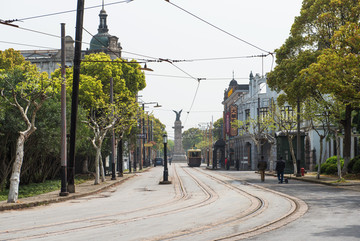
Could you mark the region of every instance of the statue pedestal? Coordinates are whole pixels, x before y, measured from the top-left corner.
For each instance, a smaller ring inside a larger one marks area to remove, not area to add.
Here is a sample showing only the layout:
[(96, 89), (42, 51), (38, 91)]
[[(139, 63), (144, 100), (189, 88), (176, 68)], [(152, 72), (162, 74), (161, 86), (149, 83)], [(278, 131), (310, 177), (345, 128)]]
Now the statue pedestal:
[(174, 153), (172, 158), (172, 162), (180, 162), (185, 163), (187, 162), (187, 158), (184, 149), (183, 151), (182, 140), (182, 129), (183, 127), (180, 120), (176, 120), (174, 124), (175, 133), (174, 148)]
[(185, 163), (187, 162), (187, 158), (186, 155), (182, 154), (174, 154), (172, 158), (172, 162), (174, 163), (178, 162)]

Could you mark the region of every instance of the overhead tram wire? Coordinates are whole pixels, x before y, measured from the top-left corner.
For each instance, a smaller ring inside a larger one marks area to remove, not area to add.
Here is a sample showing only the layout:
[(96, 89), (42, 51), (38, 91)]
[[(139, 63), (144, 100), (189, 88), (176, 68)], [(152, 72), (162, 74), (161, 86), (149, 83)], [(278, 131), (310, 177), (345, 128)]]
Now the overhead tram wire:
[[(167, 75), (158, 74), (146, 73), (146, 75), (150, 76), (154, 76), (170, 78), (176, 78), (189, 79), (193, 79), (192, 77), (184, 76)], [(217, 77), (209, 78), (205, 77), (206, 81), (219, 80), (228, 80), (231, 78), (227, 77), (223, 77), (215, 78)], [(242, 79), (247, 80), (250, 78), (246, 77), (237, 77), (234, 79)]]
[(42, 48), (50, 50), (59, 50), (56, 48), (43, 46), (35, 45), (25, 44), (21, 43), (13, 42), (4, 41), (0, 40), (0, 43), (10, 44), (24, 46), (31, 47)]
[(196, 78), (191, 75), (179, 67), (174, 64), (171, 60), (167, 59), (158, 59), (161, 61), (167, 62), (169, 63), (193, 79), (195, 79), (198, 83), (195, 93), (193, 98), (192, 103), (190, 107), (189, 111), (187, 111), (187, 116), (185, 121), (184, 124), (185, 125), (187, 121), (189, 115), (191, 111), (195, 101), (197, 95), (201, 80), (203, 80), (206, 78)]
[(242, 42), (255, 48), (259, 50), (267, 53), (271, 55), (273, 55), (273, 53), (269, 51), (263, 49), (251, 43), (236, 36), (232, 34), (227, 31), (222, 29), (207, 21), (194, 14), (183, 8), (173, 3), (168, 0), (165, 0), (165, 1), (179, 9), (194, 17), (203, 22), (224, 33)]
[[(188, 62), (203, 61), (220, 60), (237, 59), (254, 58), (263, 57), (267, 57), (268, 55), (272, 55), (273, 59), (273, 63), (274, 61), (274, 57), (272, 53), (270, 53), (266, 55), (254, 55), (246, 56), (224, 57), (203, 58), (193, 59), (189, 59), (177, 60), (158, 58), (150, 56), (126, 51), (121, 52), (148, 58), (150, 59), (131, 58), (136, 60), (140, 60), (139, 63), (152, 62), (157, 62), (168, 61), (172, 62), (172, 64), (175, 62)], [(10, 24), (4, 23), (6, 25), (28, 31), (40, 34), (47, 36), (58, 38), (61, 38), (61, 36), (44, 32), (32, 29), (20, 27), (18, 26), (14, 26)], [(91, 33), (84, 28), (83, 28), (87, 33), (96, 39)], [(82, 44), (90, 45), (91, 44), (83, 41), (82, 40)], [(38, 46), (33, 46), (29, 45), (27, 46), (34, 47), (39, 47), (43, 48), (44, 47)], [(108, 50), (112, 52), (111, 49), (107, 47), (102, 45), (102, 46), (107, 48)], [(177, 68), (180, 68), (175, 65), (173, 65)], [(97, 41), (101, 43), (100, 39)], [(20, 45), (24, 45), (25, 47), (25, 44), (18, 44)], [(191, 76), (191, 78), (195, 79), (197, 78), (195, 78)], [(56, 49), (54, 48), (49, 48), (52, 49)], [(113, 52), (115, 55), (116, 53)], [(186, 72), (185, 73), (188, 75)]]
[(192, 101), (192, 103), (188, 112), (187, 113), (186, 120), (185, 118), (184, 126), (185, 126), (190, 113), (194, 104), (198, 91), (200, 85), (200, 81), (198, 81), (198, 83), (195, 93), (194, 97)]
[[(13, 22), (29, 20), (39, 18), (46, 17), (63, 14), (74, 12), (78, 11), (76, 9), (74, 10), (70, 10), (58, 12), (46, 14), (35, 16), (18, 19), (8, 20), (4, 21), (7, 23), (11, 23)], [(118, 1), (110, 3), (104, 4), (104, 7), (105, 6), (118, 4), (123, 3), (127, 3), (132, 1), (134, 0), (121, 0), (123, 1)], [(102, 7), (103, 5), (95, 5), (96, 6), (92, 6), (84, 8), (84, 10), (96, 8)]]

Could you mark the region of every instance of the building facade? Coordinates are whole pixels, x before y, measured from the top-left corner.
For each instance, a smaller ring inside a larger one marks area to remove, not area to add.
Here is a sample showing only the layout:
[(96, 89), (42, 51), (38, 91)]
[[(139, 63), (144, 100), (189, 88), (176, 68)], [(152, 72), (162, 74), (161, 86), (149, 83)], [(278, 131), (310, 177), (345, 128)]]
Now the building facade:
[[(81, 50), (81, 58), (84, 58), (84, 56), (92, 53), (96, 53), (103, 52), (110, 55), (111, 59), (121, 58), (121, 52), (122, 48), (120, 43), (118, 41), (118, 37), (110, 35), (107, 25), (107, 14), (103, 6), (100, 12), (99, 17), (99, 22), (98, 33), (92, 37), (90, 43), (90, 47), (85, 50)], [(20, 51), (27, 61), (29, 61), (34, 64), (39, 68), (41, 72), (46, 72), (50, 75), (57, 69), (61, 67), (61, 49), (54, 49), (52, 50), (26, 50)], [(69, 67), (73, 65), (74, 57), (74, 39), (70, 36), (66, 36), (65, 39), (66, 67), (67, 65)]]
[[(266, 116), (270, 110), (270, 106), (277, 101), (278, 94), (269, 88), (266, 81), (266, 76), (254, 75), (250, 73), (249, 80), (249, 84), (244, 85), (240, 85), (233, 79), (224, 93), (224, 99), (222, 103), (224, 107), (223, 120), (224, 118), (223, 135), (226, 144), (225, 149), (225, 155), (230, 161), (230, 165), (241, 170), (257, 170), (257, 163), (262, 155), (267, 162), (269, 170), (274, 170), (276, 161), (280, 155), (284, 158), (289, 169), (293, 171), (291, 154), (289, 148), (288, 140), (281, 131), (275, 130), (264, 138), (254, 137), (254, 131), (249, 124), (249, 131), (241, 131), (247, 127), (235, 125), (236, 122), (245, 123), (249, 120), (259, 120), (262, 116)], [(335, 139), (330, 137), (323, 140), (323, 144), (322, 153), (320, 153), (320, 135), (324, 135), (324, 129), (320, 126), (315, 126), (316, 130), (313, 129), (308, 121), (302, 120), (300, 126), (301, 143), (300, 144), (300, 166), (308, 170), (314, 170), (320, 159), (320, 154), (324, 163), (326, 159), (337, 154)], [(351, 158), (360, 154), (358, 141), (359, 135), (353, 133), (351, 152)], [(282, 116), (285, 109), (288, 114), (297, 115), (290, 106), (286, 106), (281, 110)], [(343, 141), (341, 137), (340, 144), (340, 156), (342, 156), (343, 150)], [(296, 153), (296, 136), (293, 141), (294, 148)], [(261, 140), (260, 148), (258, 148), (257, 141)], [(297, 135), (295, 129), (292, 135)]]
[(239, 165), (239, 170), (256, 170), (259, 158), (263, 155), (270, 165), (271, 170), (276, 159), (276, 144), (274, 140), (270, 141), (266, 139), (261, 141), (260, 150), (257, 148), (257, 144), (254, 138), (251, 134), (251, 130), (248, 132), (241, 131), (239, 126), (234, 126), (234, 121), (236, 122), (245, 123), (251, 119), (256, 120), (259, 114), (264, 116), (269, 109), (271, 101), (276, 101), (277, 94), (269, 89), (266, 82), (266, 77), (262, 76), (258, 74), (254, 75), (250, 72), (249, 80), (249, 84), (243, 85), (239, 85), (234, 79), (230, 83), (229, 88), (225, 90), (223, 105), (224, 105), (224, 133), (226, 144), (226, 151), (228, 159), (230, 159), (230, 165)]

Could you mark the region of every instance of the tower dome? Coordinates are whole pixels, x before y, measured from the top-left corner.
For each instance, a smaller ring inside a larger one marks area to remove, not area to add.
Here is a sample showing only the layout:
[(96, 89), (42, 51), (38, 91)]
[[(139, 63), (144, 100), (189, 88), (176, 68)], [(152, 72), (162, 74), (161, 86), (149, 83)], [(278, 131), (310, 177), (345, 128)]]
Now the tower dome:
[(102, 50), (108, 48), (109, 46), (109, 37), (111, 37), (112, 36), (108, 33), (108, 29), (106, 21), (107, 21), (107, 16), (108, 16), (105, 10), (104, 9), (104, 4), (99, 14), (100, 22), (97, 35), (94, 35), (90, 42), (90, 51)]
[(121, 58), (121, 52), (122, 48), (119, 42), (118, 41), (118, 37), (110, 35), (108, 31), (107, 22), (107, 16), (108, 16), (105, 10), (104, 9), (104, 1), (99, 15), (100, 23), (98, 29), (98, 34), (94, 35), (90, 42), (90, 47), (87, 51), (87, 54), (102, 52), (106, 53), (106, 54), (110, 55), (111, 59)]
[(233, 78), (230, 82), (229, 86), (237, 86), (238, 85), (237, 81)]

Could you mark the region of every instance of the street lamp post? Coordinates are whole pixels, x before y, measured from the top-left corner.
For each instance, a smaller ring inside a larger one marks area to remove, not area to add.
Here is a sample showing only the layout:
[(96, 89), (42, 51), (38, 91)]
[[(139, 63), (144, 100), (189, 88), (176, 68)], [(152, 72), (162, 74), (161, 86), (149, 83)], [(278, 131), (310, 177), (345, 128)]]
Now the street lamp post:
[(164, 184), (166, 182), (168, 182), (168, 174), (167, 157), (167, 136), (165, 133), (163, 136), (164, 152), (164, 167), (163, 180)]
[[(142, 160), (143, 164), (145, 164), (146, 166), (145, 153), (145, 139), (146, 139), (143, 135), (142, 140), (142, 154), (143, 160), (142, 158), (143, 162)], [(145, 111), (145, 103), (142, 103), (142, 108), (144, 113), (142, 114), (144, 114), (142, 120), (142, 134), (145, 135), (145, 117), (144, 119)]]
[[(145, 120), (144, 115), (141, 121), (142, 123), (142, 129), (141, 127), (142, 135), (142, 146), (141, 144), (142, 152), (142, 158), (139, 159), (141, 159), (140, 162), (145, 163), (146, 163), (145, 150), (145, 139), (148, 139), (148, 134), (145, 133)], [(159, 102), (153, 102), (145, 103), (146, 102), (142, 103), (142, 109), (145, 116), (145, 105), (152, 104), (157, 104), (154, 107), (154, 108), (158, 108), (162, 106), (157, 103)], [(142, 164), (140, 168), (141, 170), (142, 168)], [(144, 137), (146, 134), (146, 138)]]

